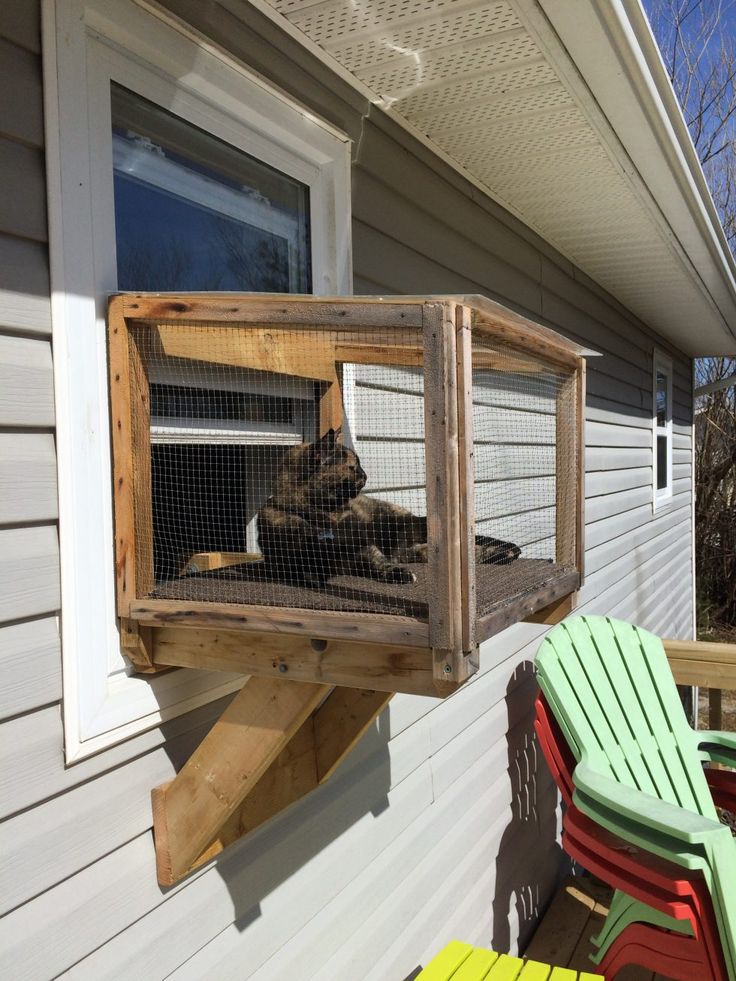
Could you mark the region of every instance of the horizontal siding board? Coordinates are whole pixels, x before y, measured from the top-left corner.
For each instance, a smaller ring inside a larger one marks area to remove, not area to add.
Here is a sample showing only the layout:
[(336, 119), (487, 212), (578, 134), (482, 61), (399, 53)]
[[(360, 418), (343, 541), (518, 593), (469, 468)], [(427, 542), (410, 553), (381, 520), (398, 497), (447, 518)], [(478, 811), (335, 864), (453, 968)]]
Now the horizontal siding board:
[(3, 183), (3, 193), (0, 197), (0, 233), (15, 235), (40, 242), (46, 242), (47, 235), (44, 156), (39, 149), (27, 147), (0, 137), (0, 173)]
[(675, 542), (690, 542), (686, 531), (692, 520), (681, 507), (678, 520), (665, 522), (661, 515), (652, 524), (649, 538), (641, 544), (627, 550), (624, 546), (612, 563), (602, 565), (596, 570), (586, 571), (585, 581), (579, 593), (581, 604), (594, 596), (601, 595), (612, 585), (624, 579), (634, 577), (639, 567), (643, 565), (659, 551), (663, 551)]
[(63, 727), (59, 705), (52, 705), (13, 718), (3, 723), (0, 734), (0, 818), (4, 818), (87, 782), (93, 778), (123, 765), (129, 761), (165, 745), (175, 766), (180, 767), (187, 755), (180, 755), (178, 747), (188, 748), (187, 733), (197, 733), (200, 740), (222, 712), (230, 699), (226, 698), (210, 703), (68, 767), (63, 763)]
[(43, 118), (43, 95), (40, 57), (0, 37), (0, 91), (18, 93), (14, 98), (5, 98), (0, 101), (0, 135), (36, 148), (43, 146), (44, 139)]
[(19, 428), (26, 427), (51, 427), (54, 423), (54, 405), (53, 370), (50, 344), (46, 341), (29, 338), (6, 336), (0, 335), (0, 426)]
[(645, 504), (651, 504), (653, 492), (650, 476), (649, 483), (631, 489), (605, 494), (586, 500), (585, 509), (586, 531), (596, 522), (614, 515), (621, 514)]
[(174, 778), (175, 770), (170, 754), (182, 759), (195, 749), (202, 733), (196, 730), (163, 747), (44, 802), (5, 821), (0, 841), (0, 916), (45, 891), (150, 829), (152, 823), (150, 797), (151, 788)]
[(45, 244), (16, 238), (0, 233), (0, 327), (11, 328), (47, 336), (51, 334), (51, 325), (48, 250)]
[[(506, 224), (491, 217), (475, 196), (453, 191), (435, 168), (429, 167), (414, 154), (408, 154), (378, 123), (378, 118), (374, 117), (376, 124), (367, 129), (356, 163), (357, 180), (354, 195), (364, 217), (370, 223), (374, 218), (375, 204), (385, 192), (392, 173), (403, 175), (398, 185), (407, 215), (428, 215), (427, 205), (430, 201), (434, 208), (432, 214), (441, 216), (443, 226), (461, 230), (465, 243), (460, 255), (469, 253), (492, 255), (534, 280), (539, 280), (540, 262), (538, 250)], [(444, 252), (441, 257), (445, 263), (451, 260), (451, 256)], [(426, 243), (417, 250), (425, 253)], [(395, 202), (397, 194), (390, 192)], [(383, 212), (385, 205), (381, 204), (379, 210)]]
[(55, 448), (53, 435), (34, 433), (0, 433), (0, 524), (15, 524), (55, 520), (58, 515)]
[[(355, 420), (354, 427), (357, 439), (424, 439), (424, 404), (421, 396), (356, 386), (354, 397)], [(548, 412), (522, 411), (497, 405), (479, 404), (475, 401), (473, 416), (474, 433), (476, 444), (485, 441), (501, 443), (532, 444), (554, 444), (555, 430), (555, 418)]]
[(633, 572), (642, 577), (652, 577), (646, 580), (653, 587), (659, 571), (666, 569), (670, 577), (678, 567), (682, 554), (681, 531), (678, 527), (651, 542), (628, 559), (621, 559), (615, 566), (604, 569), (587, 580), (579, 596), (580, 603), (576, 611), (580, 614), (605, 614), (628, 597), (643, 592)]
[(647, 486), (651, 488), (652, 484), (652, 461), (650, 460), (646, 466), (620, 469), (609, 471), (586, 472), (585, 484), (586, 500), (620, 491)]
[(56, 527), (51, 526), (0, 530), (0, 622), (37, 616), (58, 610), (60, 601), (58, 535)]
[(586, 421), (585, 433), (587, 446), (608, 447), (619, 447), (638, 448), (645, 447), (651, 451), (652, 443), (652, 428), (632, 427), (624, 424), (612, 425), (595, 421)]
[[(164, 977), (233, 922), (233, 907), (248, 929), (247, 955), (240, 967), (241, 977), (247, 976), (374, 860), (386, 842), (398, 837), (431, 803), (430, 767), (426, 762), (392, 790), (387, 791), (389, 772), (380, 762), (323, 787), (279, 819), (264, 827), (190, 882), (162, 895), (153, 878), (153, 847), (147, 834), (6, 917), (0, 924), (0, 938), (13, 939), (12, 919), (35, 907), (36, 916), (25, 921), (42, 950), (33, 952), (33, 968), (45, 967), (47, 975), (64, 969), (78, 950), (91, 950), (129, 924), (129, 929), (78, 966), (71, 976), (76, 979)], [(76, 922), (86, 926), (74, 936), (56, 913), (70, 886), (76, 899)], [(6, 961), (22, 970), (24, 952), (16, 942)], [(84, 913), (102, 907), (102, 914), (86, 919)], [(51, 923), (41, 923), (48, 911)]]
[[(538, 262), (535, 256), (526, 254), (521, 257), (518, 241), (515, 249), (511, 244), (506, 256), (500, 248), (497, 254), (489, 255), (489, 242), (475, 243), (468, 240), (466, 230), (456, 223), (451, 224), (438, 218), (436, 210), (431, 213), (407, 200), (403, 187), (395, 190), (369, 176), (360, 164), (353, 169), (353, 211), (354, 219), (372, 227), (389, 238), (400, 241), (418, 255), (425, 255), (428, 259), (442, 262), (446, 270), (483, 284), (485, 291), (500, 295), (526, 295), (538, 292)], [(512, 262), (513, 257), (520, 261), (528, 260), (525, 269)], [(370, 131), (363, 139), (363, 143), (370, 141), (372, 135)], [(385, 160), (383, 174), (391, 163)], [(426, 197), (425, 205), (432, 200)]]
[(61, 663), (59, 634), (56, 619), (48, 617), (0, 628), (0, 720), (58, 701), (61, 697)]
[[(425, 877), (421, 871), (421, 859), (433, 850), (433, 844), (441, 834), (442, 820), (450, 820), (449, 805), (435, 802), (379, 855), (361, 877), (356, 879), (310, 921), (296, 938), (268, 960), (253, 977), (258, 978), (319, 977), (322, 967), (333, 977), (366, 977), (365, 968), (360, 957), (350, 959), (350, 966), (330, 964), (329, 955), (337, 953), (339, 962), (348, 951), (358, 954), (353, 938), (366, 924), (365, 909), (393, 908), (397, 931), (401, 930), (409, 908), (407, 903), (394, 903), (392, 895), (402, 882), (411, 881), (424, 884)], [(177, 981), (184, 981), (209, 975), (225, 979), (237, 978), (238, 961), (248, 957), (247, 944), (232, 926), (172, 976)], [(483, 820), (488, 821), (488, 801), (497, 791), (495, 785), (480, 795), (476, 789), (459, 797), (468, 807), (458, 824), (471, 835)], [(390, 972), (386, 977), (402, 977), (403, 973)], [(479, 768), (473, 767), (476, 779), (480, 779)], [(334, 931), (334, 924), (339, 921), (341, 930)]]
[(8, 0), (0, 5), (0, 36), (32, 52), (39, 53), (41, 40), (40, 35), (40, 0)]
[(361, 135), (361, 119), (369, 110), (367, 100), (339, 77), (321, 66), (298, 41), (289, 37), (265, 15), (249, 4), (244, 5), (238, 0), (221, 0), (217, 3), (202, 4), (199, 0), (165, 0), (161, 5), (191, 24), (205, 36), (229, 51), (251, 70), (266, 78), (273, 77), (281, 90), (287, 92), (301, 104), (310, 106), (312, 112), (344, 131), (358, 145)]
[(613, 538), (593, 548), (588, 547), (586, 551), (586, 575), (595, 571), (616, 560), (629, 549), (634, 549), (646, 543), (649, 537), (659, 530), (663, 531), (670, 527), (681, 523), (683, 519), (690, 520), (690, 511), (689, 502), (685, 501), (684, 506), (670, 508), (657, 515), (656, 521), (651, 519), (651, 514), (645, 517), (640, 525), (621, 538)]

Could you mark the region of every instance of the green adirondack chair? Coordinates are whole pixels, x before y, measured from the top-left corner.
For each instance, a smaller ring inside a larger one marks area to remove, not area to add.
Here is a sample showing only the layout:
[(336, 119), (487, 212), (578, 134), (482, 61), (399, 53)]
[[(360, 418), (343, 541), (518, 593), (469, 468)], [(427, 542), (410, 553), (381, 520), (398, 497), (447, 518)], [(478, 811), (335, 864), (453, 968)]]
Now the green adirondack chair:
[[(538, 681), (578, 762), (574, 771), (575, 803), (588, 817), (636, 846), (666, 858), (682, 866), (701, 871), (710, 891), (729, 977), (736, 981), (736, 843), (729, 829), (720, 823), (701, 767), (704, 759), (736, 765), (736, 733), (693, 732), (686, 719), (660, 639), (630, 624), (609, 618), (588, 616), (568, 619), (551, 630), (542, 643), (536, 658)], [(623, 898), (615, 903), (619, 925), (637, 917), (659, 923), (640, 903), (636, 909)], [(621, 930), (613, 923), (597, 939), (607, 946)]]

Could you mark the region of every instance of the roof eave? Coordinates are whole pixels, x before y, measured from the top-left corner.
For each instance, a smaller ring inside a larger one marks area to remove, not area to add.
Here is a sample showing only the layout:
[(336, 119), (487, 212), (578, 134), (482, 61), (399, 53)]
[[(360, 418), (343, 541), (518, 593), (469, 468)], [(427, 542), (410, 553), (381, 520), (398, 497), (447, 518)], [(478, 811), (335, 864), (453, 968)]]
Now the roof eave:
[[(652, 325), (692, 356), (736, 353), (736, 268), (692, 141), (647, 19), (639, 0), (591, 0), (587, 3), (571, 3), (567, 0), (534, 0), (538, 3), (608, 123), (611, 131), (601, 134), (614, 152), (622, 154), (621, 166), (630, 169), (632, 164), (674, 239), (686, 268), (715, 312), (711, 324), (693, 324), (692, 333), (671, 336), (665, 324)], [(529, 5), (522, 0), (521, 9), (529, 13)]]

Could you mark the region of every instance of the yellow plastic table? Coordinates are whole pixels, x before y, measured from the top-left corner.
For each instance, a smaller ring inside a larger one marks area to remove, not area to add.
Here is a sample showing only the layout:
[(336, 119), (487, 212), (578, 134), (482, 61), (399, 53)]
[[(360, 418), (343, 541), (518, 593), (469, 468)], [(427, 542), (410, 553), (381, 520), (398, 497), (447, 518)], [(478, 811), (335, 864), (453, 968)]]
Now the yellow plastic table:
[(468, 944), (452, 940), (416, 977), (416, 981), (604, 981), (602, 975), (556, 967), (536, 961), (522, 959), (480, 948), (474, 948)]

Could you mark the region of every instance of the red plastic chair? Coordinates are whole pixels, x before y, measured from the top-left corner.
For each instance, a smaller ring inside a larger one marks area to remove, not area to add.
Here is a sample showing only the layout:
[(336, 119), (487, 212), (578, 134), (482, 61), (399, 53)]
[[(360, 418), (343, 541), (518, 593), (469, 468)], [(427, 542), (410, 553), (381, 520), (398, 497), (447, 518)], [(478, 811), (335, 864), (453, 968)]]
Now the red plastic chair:
[[(635, 963), (684, 981), (700, 981), (704, 978), (727, 979), (711, 898), (702, 876), (647, 853), (641, 853), (582, 814), (572, 802), (574, 758), (542, 694), (537, 697), (535, 727), (545, 759), (567, 805), (563, 826), (562, 842), (566, 851), (582, 865), (611, 886), (674, 919), (689, 922), (693, 936), (683, 935), (645, 923), (631, 923), (611, 942), (600, 965), (607, 977), (612, 977), (626, 964)], [(707, 778), (716, 803), (729, 808), (735, 797), (733, 775), (723, 771), (708, 771)]]

